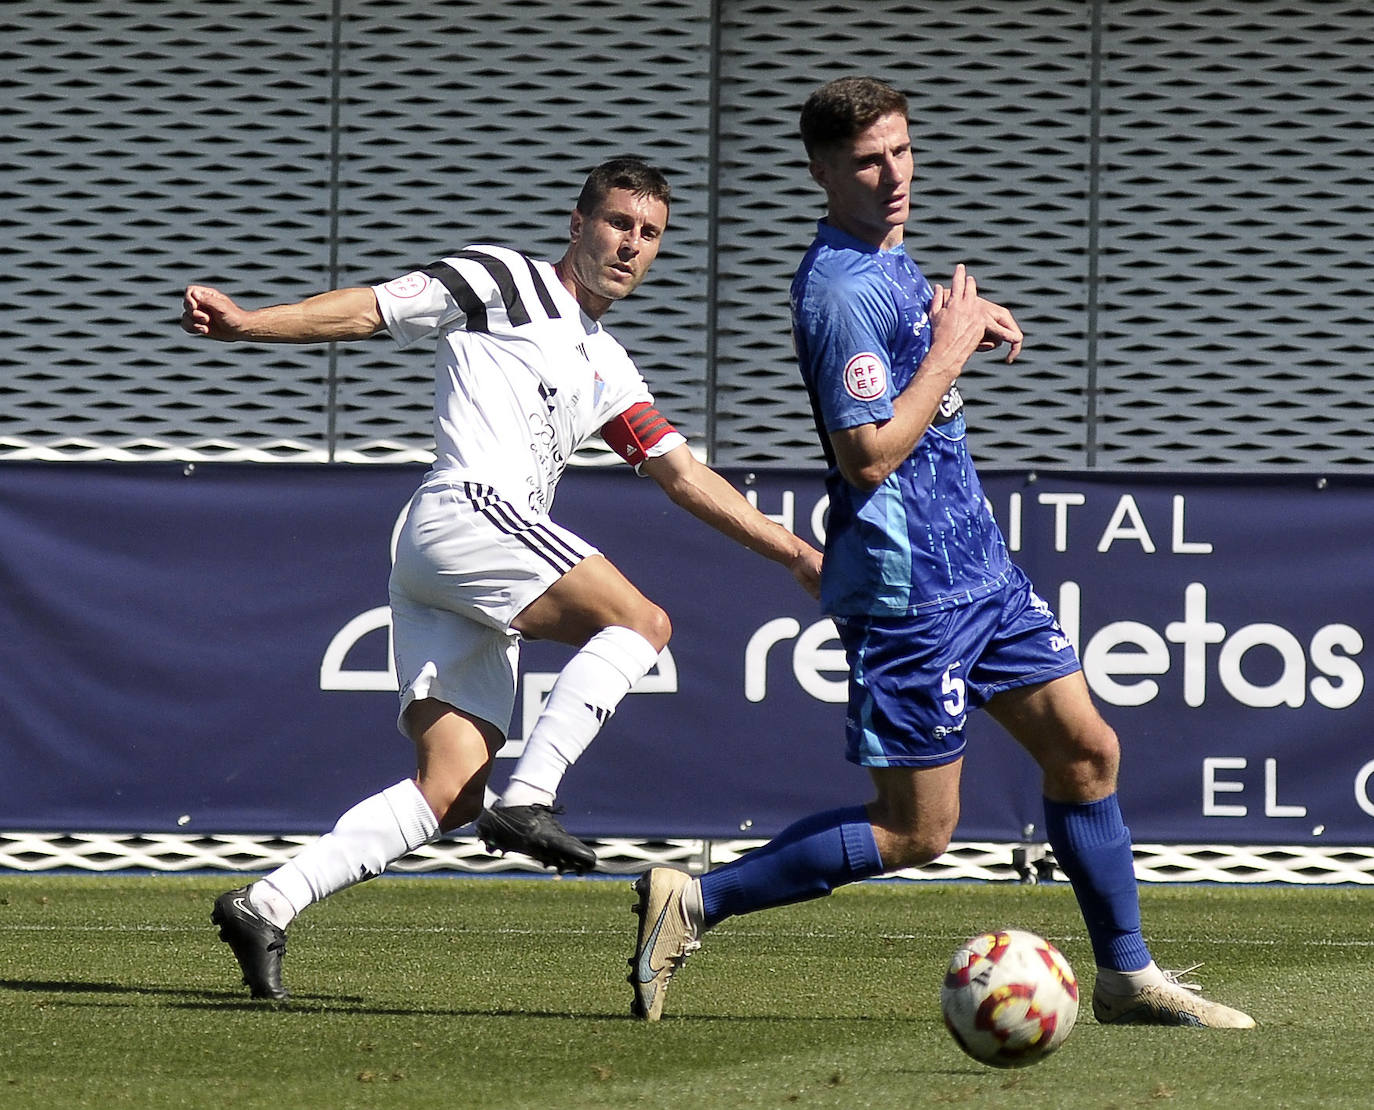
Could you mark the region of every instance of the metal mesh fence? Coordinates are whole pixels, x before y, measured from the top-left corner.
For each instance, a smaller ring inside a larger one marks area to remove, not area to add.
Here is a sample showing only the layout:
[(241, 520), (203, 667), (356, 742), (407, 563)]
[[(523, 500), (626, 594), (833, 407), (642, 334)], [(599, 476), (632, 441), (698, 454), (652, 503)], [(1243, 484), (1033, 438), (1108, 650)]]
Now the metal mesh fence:
[[(311, 836), (263, 837), (225, 834), (208, 836), (107, 834), (58, 835), (0, 831), (0, 871), (37, 872), (110, 872), (147, 870), (161, 872), (264, 872), (276, 869), (317, 838)], [(1374, 886), (1374, 849), (1267, 846), (1135, 844), (1133, 848), (1137, 880), (1150, 883), (1276, 883), (1319, 886)], [(1066, 880), (1044, 845), (955, 841), (941, 857), (925, 867), (902, 870), (887, 877), (917, 881), (991, 881), (1032, 883)], [(758, 840), (663, 839), (651, 840), (595, 840), (601, 874), (637, 875), (653, 865), (673, 866), (696, 873), (730, 862), (764, 843)], [(532, 860), (519, 855), (493, 856), (471, 837), (446, 837), (394, 862), (389, 873), (489, 874), (511, 872), (549, 873)]]
[(430, 359), (379, 340), (336, 348), (226, 347), (192, 341), (175, 328), (181, 287), (189, 280), (215, 281), (250, 305), (295, 299), (336, 285), (377, 282), (471, 241), (493, 240), (556, 257), (583, 172), (602, 157), (641, 150), (668, 168), (677, 190), (669, 235), (652, 279), (606, 320), (639, 360), (666, 413), (719, 464), (812, 466), (819, 458), (791, 359), (785, 289), (821, 207), (794, 134), (797, 106), (818, 81), (861, 67), (894, 81), (912, 97), (920, 190), (908, 244), (935, 280), (964, 260), (988, 293), (1014, 309), (1030, 340), (1018, 364), (978, 361), (964, 384), (979, 459), (1004, 466), (1362, 468), (1374, 461), (1363, 335), (1370, 279), (1374, 24), (1361, 2), (996, 0), (960, 5), (872, 0), (799, 4), (756, 0), (589, 0), (585, 3), (387, 0), (64, 3), (10, 2), (1, 12), (5, 126), (0, 134), (1, 458), (415, 461), (430, 452)]

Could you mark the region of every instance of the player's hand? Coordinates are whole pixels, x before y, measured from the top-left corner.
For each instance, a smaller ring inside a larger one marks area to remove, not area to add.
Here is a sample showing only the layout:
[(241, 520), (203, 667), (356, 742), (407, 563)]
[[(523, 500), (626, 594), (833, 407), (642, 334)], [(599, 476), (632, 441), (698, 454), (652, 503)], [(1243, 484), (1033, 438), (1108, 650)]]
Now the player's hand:
[(822, 554), (807, 544), (803, 549), (793, 559), (789, 566), (790, 571), (801, 586), (815, 599), (820, 600), (820, 578), (822, 563)]
[(184, 292), (181, 326), (187, 333), (225, 341), (232, 341), (241, 337), (241, 323), (244, 313), (229, 297), (213, 287), (201, 285), (189, 285)]
[(978, 296), (976, 282), (962, 263), (955, 267), (949, 288), (936, 284), (929, 314), (932, 331), (931, 347), (932, 351), (938, 346), (960, 366), (980, 347), (987, 335), (990, 321), (984, 301)]
[(937, 316), (951, 307), (958, 307), (971, 296), (984, 314), (984, 328), (975, 350), (990, 351), (1007, 344), (1008, 350), (1005, 360), (1009, 364), (1020, 354), (1024, 341), (1024, 335), (1009, 309), (977, 295), (975, 282), (962, 265), (956, 267), (955, 276), (948, 290), (939, 285), (935, 285), (930, 316), (933, 328), (936, 324)]
[(988, 323), (983, 340), (978, 347), (978, 351), (991, 351), (1005, 343), (1009, 345), (1005, 360), (1008, 364), (1014, 361), (1021, 351), (1025, 336), (1009, 310), (982, 297), (982, 302), (988, 314)]

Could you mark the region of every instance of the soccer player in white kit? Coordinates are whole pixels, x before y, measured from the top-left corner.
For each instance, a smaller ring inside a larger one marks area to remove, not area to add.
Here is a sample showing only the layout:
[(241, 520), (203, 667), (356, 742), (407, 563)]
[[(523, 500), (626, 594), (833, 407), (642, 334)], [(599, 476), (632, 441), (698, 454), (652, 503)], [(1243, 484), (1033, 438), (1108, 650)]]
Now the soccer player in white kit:
[[(613, 303), (636, 289), (658, 252), (669, 214), (670, 189), (662, 173), (639, 158), (613, 158), (591, 172), (571, 215), (568, 250), (553, 265), (498, 246), (477, 245), (379, 286), (335, 290), (293, 304), (246, 311), (217, 289), (195, 284), (186, 288), (181, 327), (192, 334), (225, 341), (308, 343), (362, 339), (385, 329), (401, 346), (436, 339), (435, 463), (412, 499), (389, 581), (396, 665), (401, 684), (398, 726), (416, 745), (418, 774), (363, 800), (340, 817), (333, 830), (261, 880), (219, 897), (212, 918), (236, 956), (253, 997), (285, 999), (281, 970), (288, 924), (309, 904), (382, 872), (389, 863), (480, 816), (478, 832), (494, 849), (523, 851), (558, 869), (584, 871), (596, 863), (592, 850), (560, 827), (552, 807), (560, 780), (633, 685), (650, 670), (670, 638), (670, 620), (589, 543), (550, 520), (548, 512), (559, 477), (576, 449), (597, 434), (679, 505), (738, 542), (787, 568), (813, 596), (818, 595), (821, 554), (785, 528), (763, 516), (722, 477), (696, 459), (683, 438), (661, 414), (631, 358), (597, 322)], [(521, 635), (557, 641), (579, 649), (560, 673), (499, 803), (483, 812), (484, 793), (494, 754), (504, 742), (512, 715)]]

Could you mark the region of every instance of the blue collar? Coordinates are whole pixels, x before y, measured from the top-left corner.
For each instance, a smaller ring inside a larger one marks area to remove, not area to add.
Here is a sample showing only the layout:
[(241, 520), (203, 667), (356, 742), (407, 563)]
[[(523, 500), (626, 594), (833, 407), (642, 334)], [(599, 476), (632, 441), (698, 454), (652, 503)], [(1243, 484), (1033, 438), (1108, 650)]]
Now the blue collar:
[(892, 254), (906, 251), (904, 243), (899, 243), (895, 247), (884, 249), (863, 241), (834, 226), (824, 217), (817, 222), (817, 238), (823, 241), (829, 246), (839, 249), (849, 249), (865, 253), (880, 254)]

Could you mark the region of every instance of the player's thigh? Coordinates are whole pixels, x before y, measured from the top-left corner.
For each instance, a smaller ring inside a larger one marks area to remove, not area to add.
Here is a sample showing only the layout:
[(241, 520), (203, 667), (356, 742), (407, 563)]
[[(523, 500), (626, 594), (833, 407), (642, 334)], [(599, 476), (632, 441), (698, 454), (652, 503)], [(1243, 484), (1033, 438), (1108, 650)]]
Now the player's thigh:
[(968, 704), (962, 679), (965, 659), (975, 656), (960, 639), (956, 612), (949, 610), (927, 614), (886, 617), (847, 616), (834, 618), (837, 631), (845, 650), (850, 673), (846, 722), (847, 760), (867, 768), (927, 768), (953, 762), (963, 755)]
[(434, 479), (421, 487), (412, 500), (396, 540), (390, 583), (391, 595), (434, 609), (446, 610), (494, 627), (509, 629), (519, 614), (583, 562), (598, 553), (596, 548), (546, 515), (505, 499), (490, 486), (468, 481)]
[(642, 594), (605, 556), (597, 554), (583, 560), (553, 583), (515, 618), (511, 626), (527, 636), (579, 645), (604, 628), (618, 626), (633, 629), (660, 650), (667, 644), (671, 631), (666, 613)]
[(415, 733), (408, 716), (410, 703), (430, 699), (449, 705), (476, 719), (490, 723), (502, 736), (508, 732), (513, 712), (519, 661), (519, 636), (507, 628), (493, 626), (451, 611), (422, 604), (392, 585), (391, 598), (393, 657), (399, 690), (398, 728), (414, 741)]
[(970, 706), (984, 706), (1003, 693), (1020, 688), (1040, 687), (1082, 669), (1076, 651), (1047, 603), (1039, 597), (1025, 574), (1013, 565), (1004, 588), (963, 608), (967, 615), (961, 619), (968, 658), (967, 677)]
[(987, 712), (1021, 744), (1043, 769), (1047, 796), (1064, 801), (1087, 801), (1106, 796), (1115, 789), (1120, 756), (1117, 736), (1096, 708), (1081, 670), (1047, 682), (1008, 690), (993, 697), (985, 706)]
[(957, 825), (960, 811), (959, 795), (962, 759), (931, 767), (904, 767), (868, 768), (878, 794), (868, 810), (880, 854), (886, 868), (917, 866), (934, 859), (945, 851)]

